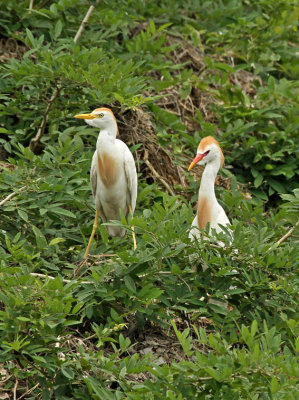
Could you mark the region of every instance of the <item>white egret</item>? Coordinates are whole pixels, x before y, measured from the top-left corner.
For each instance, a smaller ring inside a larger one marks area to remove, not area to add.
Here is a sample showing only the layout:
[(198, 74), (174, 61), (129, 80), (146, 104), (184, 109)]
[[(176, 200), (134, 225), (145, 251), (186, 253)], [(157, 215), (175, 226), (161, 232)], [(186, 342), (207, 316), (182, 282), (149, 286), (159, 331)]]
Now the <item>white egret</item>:
[(223, 226), (230, 225), (230, 222), (224, 210), (216, 199), (214, 186), (216, 177), (219, 170), (224, 164), (224, 158), (223, 153), (219, 144), (215, 138), (209, 136), (202, 139), (198, 146), (197, 155), (189, 166), (188, 171), (190, 171), (197, 163), (205, 167), (201, 180), (198, 196), (197, 213), (192, 223), (192, 227), (190, 231), (189, 236), (192, 240), (196, 238), (200, 239), (200, 230), (204, 230), (209, 222), (209, 232), (211, 232), (214, 228), (218, 234), (222, 229), (221, 225)]
[[(90, 174), (90, 178), (91, 186), (96, 208), (96, 213), (92, 231), (84, 257), (87, 258), (89, 253), (91, 244), (98, 226), (98, 217), (100, 216), (104, 223), (113, 220), (120, 220), (121, 216), (120, 209), (126, 218), (130, 212), (133, 215), (135, 209), (137, 194), (137, 175), (136, 168), (133, 156), (126, 144), (120, 140), (116, 138), (118, 131), (118, 127), (116, 119), (112, 111), (107, 108), (104, 107), (96, 109), (88, 114), (78, 114), (74, 118), (84, 119), (87, 124), (101, 129), (97, 140), (96, 147), (92, 160)], [(106, 228), (110, 236), (114, 237), (116, 236), (123, 237), (126, 232), (125, 227), (108, 225)], [(134, 250), (136, 249), (136, 239), (134, 231), (134, 227), (132, 227)]]

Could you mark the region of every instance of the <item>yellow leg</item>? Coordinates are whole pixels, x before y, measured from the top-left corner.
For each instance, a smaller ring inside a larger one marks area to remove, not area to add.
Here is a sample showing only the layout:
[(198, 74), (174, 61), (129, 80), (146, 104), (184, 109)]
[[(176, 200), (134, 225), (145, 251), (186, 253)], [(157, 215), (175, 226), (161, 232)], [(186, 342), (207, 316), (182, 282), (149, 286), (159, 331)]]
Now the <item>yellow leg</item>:
[[(135, 251), (137, 248), (136, 238), (134, 228), (134, 226), (131, 226), (132, 231), (133, 243), (133, 247)], [(131, 206), (129, 206), (129, 210), (133, 217), (133, 212)]]
[(98, 218), (99, 214), (97, 209), (94, 222), (92, 231), (87, 248), (84, 254), (84, 257), (85, 259), (88, 258), (89, 253), (92, 241), (96, 232), (98, 225)]

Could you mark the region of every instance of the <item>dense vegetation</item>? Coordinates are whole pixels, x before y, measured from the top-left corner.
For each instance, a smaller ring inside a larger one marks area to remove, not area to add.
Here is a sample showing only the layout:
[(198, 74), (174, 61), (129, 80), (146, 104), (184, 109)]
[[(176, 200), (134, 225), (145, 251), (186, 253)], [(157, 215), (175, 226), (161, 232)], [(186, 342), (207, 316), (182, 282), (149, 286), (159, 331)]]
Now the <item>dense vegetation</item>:
[[(298, 223), (298, 90), (296, 52), (298, 9), (295, 0), (170, 0), (134, 1), (42, 0), (30, 1), (2, 0), (0, 15), (1, 36), (0, 173), (0, 399), (235, 399), (297, 399), (299, 394), (296, 387), (298, 340), (298, 323), (296, 319), (296, 298), (298, 291), (296, 238)], [(98, 132), (72, 117), (76, 114), (105, 105), (112, 108), (119, 122), (120, 138), (130, 145), (138, 166), (139, 188), (135, 217), (122, 223), (129, 231), (131, 223), (135, 225), (138, 247), (134, 253), (130, 233), (123, 239), (111, 239), (101, 225), (88, 264), (78, 269), (93, 223), (94, 207), (89, 184), (89, 167)], [(187, 236), (195, 208), (199, 176), (186, 172), (201, 136), (214, 135), (223, 147), (226, 163), (217, 180), (217, 195), (232, 222), (234, 243), (219, 249), (212, 237), (192, 244)], [(75, 44), (74, 38), (91, 4), (95, 5), (87, 24)]]

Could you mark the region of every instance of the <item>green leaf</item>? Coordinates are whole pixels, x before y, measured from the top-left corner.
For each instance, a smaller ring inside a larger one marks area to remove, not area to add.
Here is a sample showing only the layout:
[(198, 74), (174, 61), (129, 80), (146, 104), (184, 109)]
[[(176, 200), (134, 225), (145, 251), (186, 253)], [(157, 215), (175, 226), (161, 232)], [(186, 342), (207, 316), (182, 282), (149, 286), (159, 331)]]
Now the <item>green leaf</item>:
[(32, 319), (25, 317), (20, 316), (16, 318), (20, 321), (27, 322), (32, 321), (30, 320)]
[(273, 376), (270, 383), (270, 389), (272, 394), (278, 393), (276, 392), (279, 390), (279, 386), (277, 378), (274, 376)]
[(62, 20), (58, 20), (55, 26), (54, 32), (54, 36), (56, 40), (60, 35), (62, 31), (63, 25), (61, 21)]
[(28, 222), (28, 215), (24, 210), (18, 209), (18, 213), (21, 218), (25, 221)]
[(124, 278), (124, 281), (126, 286), (131, 292), (136, 293), (136, 286), (134, 280), (128, 275), (127, 274)]
[(70, 368), (62, 366), (61, 369), (62, 374), (67, 378), (71, 380), (74, 378), (74, 371)]
[(205, 370), (208, 374), (209, 375), (219, 382), (221, 382), (221, 376), (219, 374), (214, 368), (210, 367), (207, 367), (203, 369), (205, 369)]
[(32, 228), (36, 238), (37, 247), (41, 250), (47, 247), (47, 242), (45, 237), (40, 230), (36, 226), (32, 225)]
[(254, 184), (255, 188), (257, 188), (262, 184), (263, 180), (263, 176), (259, 174), (258, 174), (256, 178), (254, 180)]
[(258, 325), (257, 326), (257, 322), (258, 321), (254, 320), (251, 325), (251, 336), (254, 337), (257, 331)]
[(72, 218), (76, 218), (75, 213), (74, 215), (71, 211), (58, 207), (54, 207), (50, 209), (49, 208), (48, 212), (52, 212), (57, 214), (67, 216)]
[(53, 246), (54, 245), (65, 241), (65, 239), (63, 238), (58, 238), (60, 237), (56, 238), (55, 238), (50, 241), (49, 246)]
[(31, 31), (27, 28), (26, 29), (27, 38), (28, 38), (30, 43), (33, 48), (36, 47), (36, 40), (35, 40), (33, 35)]
[(148, 28), (149, 32), (153, 34), (155, 34), (156, 30), (155, 24), (153, 20), (150, 20), (150, 22)]
[(277, 180), (272, 179), (268, 179), (268, 182), (270, 185), (276, 192), (281, 193), (285, 193), (286, 191), (286, 190), (283, 184)]

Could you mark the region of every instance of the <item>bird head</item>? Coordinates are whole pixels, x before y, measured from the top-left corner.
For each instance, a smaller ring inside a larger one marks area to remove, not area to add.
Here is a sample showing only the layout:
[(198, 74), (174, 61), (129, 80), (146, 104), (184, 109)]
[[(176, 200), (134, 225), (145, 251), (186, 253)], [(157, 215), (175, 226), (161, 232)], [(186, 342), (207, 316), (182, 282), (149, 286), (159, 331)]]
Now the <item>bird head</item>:
[(102, 108), (98, 108), (87, 114), (81, 114), (75, 115), (75, 118), (82, 119), (84, 119), (87, 124), (93, 127), (97, 127), (97, 128), (110, 130), (111, 129), (117, 127), (117, 122), (115, 117), (113, 113), (110, 109), (103, 107)]
[(197, 151), (197, 155), (189, 166), (188, 171), (190, 171), (197, 163), (202, 166), (207, 164), (207, 163), (215, 161), (219, 161), (219, 167), (222, 167), (224, 163), (224, 158), (223, 153), (219, 144), (216, 139), (211, 136), (206, 136), (208, 137), (203, 138), (199, 144)]

